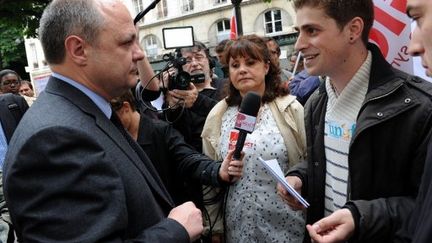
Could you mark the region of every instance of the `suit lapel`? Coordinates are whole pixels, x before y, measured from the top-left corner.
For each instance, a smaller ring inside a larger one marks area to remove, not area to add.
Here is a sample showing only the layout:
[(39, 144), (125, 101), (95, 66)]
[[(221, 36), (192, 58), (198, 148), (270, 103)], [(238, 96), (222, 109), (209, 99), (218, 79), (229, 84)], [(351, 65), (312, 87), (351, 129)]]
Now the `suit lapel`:
[(137, 168), (143, 173), (145, 178), (152, 188), (155, 193), (157, 194), (171, 206), (175, 206), (170, 196), (162, 182), (157, 172), (151, 163), (149, 158), (141, 148), (137, 144), (137, 148), (140, 151), (135, 151), (123, 135), (117, 128), (114, 124), (104, 116), (104, 118), (96, 117), (96, 122), (97, 126), (101, 128), (121, 149), (130, 159)]
[(144, 152), (137, 154), (126, 139), (117, 128), (86, 95), (74, 87), (61, 80), (51, 77), (46, 88), (46, 92), (52, 92), (64, 97), (77, 106), (85, 113), (90, 116), (94, 117), (97, 126), (119, 147), (139, 171), (141, 172), (155, 194), (167, 204), (171, 207), (175, 206), (170, 196), (149, 159)]

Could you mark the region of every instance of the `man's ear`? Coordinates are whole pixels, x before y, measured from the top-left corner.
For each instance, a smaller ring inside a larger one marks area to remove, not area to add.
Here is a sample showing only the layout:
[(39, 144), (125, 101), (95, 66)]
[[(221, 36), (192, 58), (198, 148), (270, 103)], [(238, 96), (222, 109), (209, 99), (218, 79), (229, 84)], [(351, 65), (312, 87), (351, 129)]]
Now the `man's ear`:
[(350, 42), (351, 43), (355, 42), (357, 39), (362, 38), (362, 34), (364, 27), (364, 23), (363, 19), (359, 17), (355, 17), (348, 23), (348, 27)]
[(71, 60), (78, 65), (85, 65), (87, 61), (87, 55), (86, 48), (87, 44), (83, 39), (78, 36), (74, 35), (73, 35), (66, 37), (65, 44), (65, 55), (70, 57)]

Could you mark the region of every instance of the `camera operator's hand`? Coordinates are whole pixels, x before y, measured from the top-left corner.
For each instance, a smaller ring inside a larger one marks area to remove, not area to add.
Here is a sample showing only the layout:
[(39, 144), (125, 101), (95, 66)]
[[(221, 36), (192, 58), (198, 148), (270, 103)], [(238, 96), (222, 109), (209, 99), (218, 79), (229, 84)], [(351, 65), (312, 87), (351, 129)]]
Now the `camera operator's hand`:
[(174, 92), (172, 91), (168, 91), (165, 95), (165, 102), (170, 106), (168, 107), (177, 108), (179, 106), (183, 106), (184, 102), (182, 99), (176, 97)]
[(172, 67), (173, 68), (169, 68), (167, 71), (163, 71), (162, 76), (161, 82), (160, 83), (160, 87), (163, 87), (168, 88), (170, 82), (170, 78), (175, 77), (177, 74), (177, 69)]
[[(194, 84), (191, 82), (190, 82), (188, 90), (180, 90), (176, 89), (168, 92), (169, 96), (176, 98), (172, 100), (183, 100), (184, 104), (186, 108), (191, 108), (195, 102), (198, 96), (198, 91)], [(168, 104), (171, 106), (171, 103)]]

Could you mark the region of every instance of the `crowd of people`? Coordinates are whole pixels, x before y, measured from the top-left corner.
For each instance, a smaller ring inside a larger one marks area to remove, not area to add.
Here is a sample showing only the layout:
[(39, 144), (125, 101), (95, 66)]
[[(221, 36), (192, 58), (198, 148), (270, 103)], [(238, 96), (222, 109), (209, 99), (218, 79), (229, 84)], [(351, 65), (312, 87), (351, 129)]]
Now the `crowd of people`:
[[(432, 140), (432, 83), (394, 68), (385, 60), (378, 47), (368, 41), (374, 18), (373, 0), (293, 0), (298, 35), (291, 73), (284, 69), (279, 61), (281, 51), (276, 39), (251, 34), (223, 41), (215, 48), (217, 59), (211, 56), (208, 48), (202, 42), (176, 50), (177, 57), (185, 60), (182, 70), (166, 69), (160, 76), (155, 74), (140, 45), (137, 29), (125, 5), (119, 0), (53, 0), (44, 11), (39, 25), (39, 36), (46, 59), (53, 73), (44, 90), (36, 99), (31, 82), (24, 80), (12, 69), (0, 70), (0, 242), (321, 242), (432, 242), (432, 236)], [(407, 0), (407, 15), (417, 23), (407, 51), (413, 56), (420, 56), (427, 75), (432, 77), (432, 2), (425, 0)], [(239, 158), (233, 154), (240, 132), (236, 127), (242, 116), (242, 100), (251, 92), (260, 96), (261, 100), (252, 132), (246, 136)], [(307, 209), (276, 180), (261, 161), (276, 159), (287, 182), (309, 202)], [(173, 84), (180, 71), (197, 80), (186, 85)], [(158, 112), (149, 102), (163, 96), (162, 112)]]

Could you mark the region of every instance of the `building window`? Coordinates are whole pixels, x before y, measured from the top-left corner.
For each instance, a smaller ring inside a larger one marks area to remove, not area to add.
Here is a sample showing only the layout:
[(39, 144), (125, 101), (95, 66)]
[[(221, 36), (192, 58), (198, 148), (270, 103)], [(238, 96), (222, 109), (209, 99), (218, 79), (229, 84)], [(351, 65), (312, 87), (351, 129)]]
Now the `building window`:
[(162, 18), (167, 17), (168, 13), (167, 1), (165, 0), (161, 0), (157, 5), (158, 13), (157, 11), (157, 16), (158, 18)]
[(216, 4), (220, 4), (225, 3), (228, 1), (226, 0), (214, 0), (215, 5)]
[(144, 38), (144, 46), (147, 56), (148, 57), (152, 58), (157, 56), (158, 55), (158, 51), (157, 38), (155, 35), (149, 35)]
[(143, 5), (142, 0), (133, 0), (133, 4), (135, 9), (136, 14), (141, 13), (139, 12), (143, 11)]
[[(143, 4), (142, 0), (133, 0), (133, 4), (136, 14), (139, 14), (142, 10), (143, 12)], [(144, 17), (140, 19), (139, 23), (144, 23)]]
[(32, 54), (33, 64), (33, 68), (35, 68), (35, 69), (39, 67), (38, 54), (35, 43), (31, 43), (30, 46), (29, 45)]
[(281, 11), (279, 10), (270, 10), (264, 14), (264, 21), (266, 34), (269, 34), (282, 31), (282, 24)]
[(229, 19), (225, 19), (220, 21), (217, 23), (217, 41), (219, 42), (226, 39), (229, 39), (230, 33), (230, 23)]
[(194, 7), (194, 1), (192, 0), (182, 0), (182, 11), (185, 12), (193, 11)]

